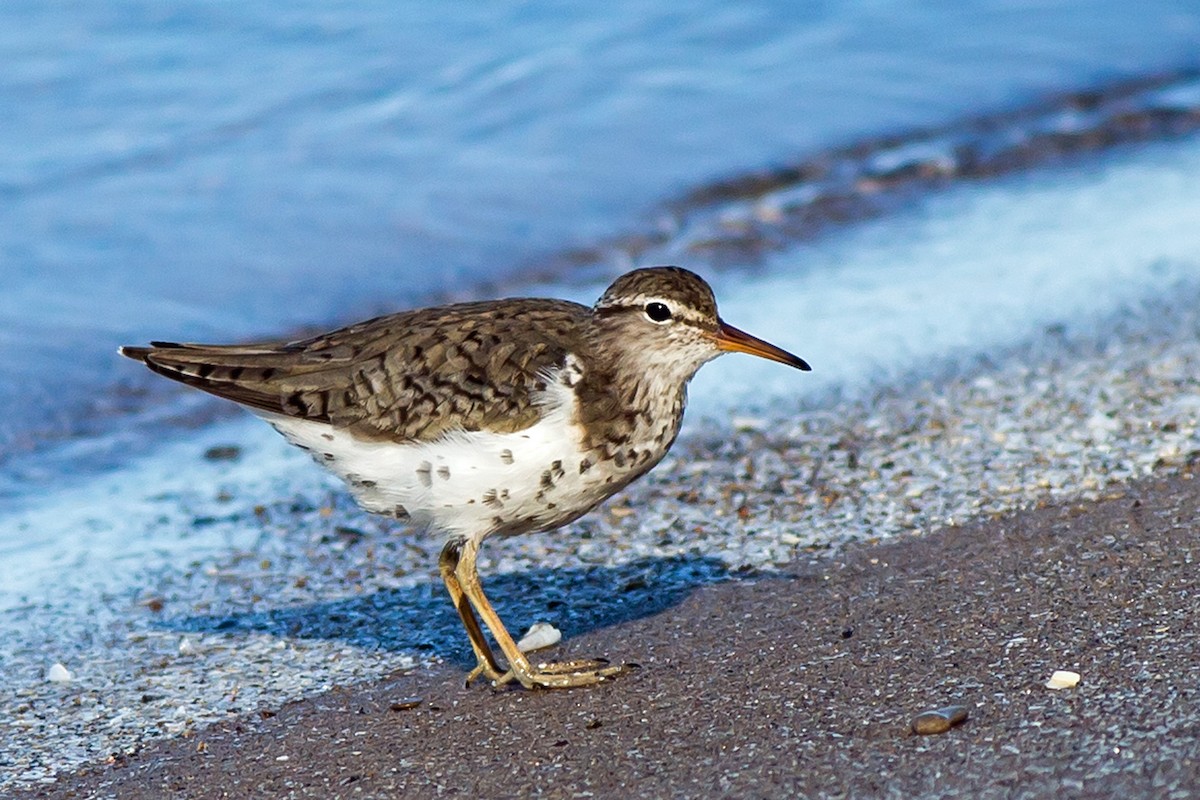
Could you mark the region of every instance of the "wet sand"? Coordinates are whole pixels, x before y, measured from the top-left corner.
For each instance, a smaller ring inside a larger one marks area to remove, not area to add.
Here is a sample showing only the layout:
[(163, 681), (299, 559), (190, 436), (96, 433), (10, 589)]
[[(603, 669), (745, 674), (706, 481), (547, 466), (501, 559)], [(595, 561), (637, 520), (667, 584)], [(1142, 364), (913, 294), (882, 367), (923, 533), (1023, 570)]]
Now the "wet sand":
[[(330, 692), (163, 741), (17, 797), (611, 797), (650, 796), (981, 797), (1192, 797), (1200, 792), (1200, 626), (1195, 613), (1200, 484), (1187, 469), (1173, 478), (1125, 483), (1101, 501), (1060, 503), (879, 544), (851, 545), (836, 556), (798, 560), (775, 576), (705, 585), (659, 613), (591, 631), (547, 652), (553, 658), (607, 655), (640, 663), (638, 671), (595, 688), (553, 692), (461, 685), (465, 662)], [(970, 718), (942, 735), (916, 736), (909, 727), (915, 714), (951, 704), (966, 706)], [(1054, 691), (1043, 684), (1059, 668), (1081, 673), (1078, 687)]]

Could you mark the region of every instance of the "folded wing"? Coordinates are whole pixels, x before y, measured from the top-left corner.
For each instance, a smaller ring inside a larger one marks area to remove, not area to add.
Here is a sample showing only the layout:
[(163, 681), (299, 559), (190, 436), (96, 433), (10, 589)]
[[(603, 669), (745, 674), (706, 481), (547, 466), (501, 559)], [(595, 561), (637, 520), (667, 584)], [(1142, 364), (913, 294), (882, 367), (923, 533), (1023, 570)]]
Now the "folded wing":
[(305, 340), (231, 345), (154, 342), (148, 347), (124, 347), (119, 351), (164, 376), (268, 414), (279, 414), (329, 424), (364, 438), (403, 441), (431, 441), (450, 429), (516, 431), (532, 425), (538, 418), (537, 402), (549, 373), (562, 364), (566, 354), (588, 345), (575, 339), (585, 307), (563, 301), (511, 300), (498, 302), (462, 304), (388, 315)]

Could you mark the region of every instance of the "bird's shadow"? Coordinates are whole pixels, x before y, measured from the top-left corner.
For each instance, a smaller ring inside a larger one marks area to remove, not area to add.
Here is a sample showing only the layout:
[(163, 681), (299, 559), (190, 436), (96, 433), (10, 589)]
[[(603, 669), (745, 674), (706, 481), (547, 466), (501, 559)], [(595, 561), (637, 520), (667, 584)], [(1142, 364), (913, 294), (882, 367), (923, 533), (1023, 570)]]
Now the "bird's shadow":
[[(569, 637), (658, 613), (678, 604), (698, 587), (730, 579), (734, 574), (721, 562), (708, 556), (649, 558), (622, 565), (533, 570), (484, 577), (485, 592), (515, 637), (536, 621), (549, 621)], [(286, 638), (338, 640), (363, 649), (426, 653), (464, 666), (474, 662), (460, 621), (440, 581), (331, 601), (252, 612), (167, 618), (160, 625), (183, 632), (235, 635), (239, 632), (258, 632)]]

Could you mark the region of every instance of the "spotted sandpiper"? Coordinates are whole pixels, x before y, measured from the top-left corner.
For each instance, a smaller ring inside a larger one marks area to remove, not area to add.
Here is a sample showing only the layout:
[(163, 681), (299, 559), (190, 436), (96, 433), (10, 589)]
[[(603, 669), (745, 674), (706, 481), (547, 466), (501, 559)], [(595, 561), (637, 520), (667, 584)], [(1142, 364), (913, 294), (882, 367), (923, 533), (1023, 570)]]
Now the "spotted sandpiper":
[[(533, 664), (519, 648), (485, 596), (475, 567), (479, 547), (488, 536), (547, 531), (577, 519), (661, 461), (680, 431), (688, 382), (702, 365), (726, 351), (746, 352), (808, 371), (805, 361), (721, 321), (712, 290), (702, 278), (677, 266), (637, 269), (618, 278), (592, 307), (555, 299), (512, 299), (458, 304), (386, 315), (319, 336), (283, 344), (206, 345), (152, 342), (150, 347), (123, 347), (120, 352), (162, 375), (244, 405), (344, 480), (365, 510), (410, 520), (446, 537), (439, 561), (441, 575), (464, 625), (478, 663), (467, 680), (482, 675), (496, 684), (517, 680), (526, 687), (566, 687), (593, 684), (626, 668), (599, 660)], [(491, 633), (507, 665), (494, 655), (480, 621)]]

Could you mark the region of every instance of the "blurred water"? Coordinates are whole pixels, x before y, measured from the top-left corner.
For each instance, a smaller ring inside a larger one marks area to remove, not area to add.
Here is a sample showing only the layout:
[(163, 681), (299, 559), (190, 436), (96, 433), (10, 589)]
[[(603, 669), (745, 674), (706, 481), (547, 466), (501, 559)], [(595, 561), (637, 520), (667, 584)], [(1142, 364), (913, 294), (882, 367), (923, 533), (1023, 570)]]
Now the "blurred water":
[(863, 135), (941, 122), (976, 110), (1008, 107), (1038, 94), (1191, 63), (1200, 39), (1200, 10), (1192, 0), (1149, 0), (1134, 7), (1118, 0), (771, 2), (638, 3), (465, 5), (292, 2), (114, 2), (99, 4), (4, 3), (0, 8), (0, 106), (8, 120), (0, 128), (0, 377), (0, 466), (48, 437), (80, 431), (117, 384), (143, 386), (150, 378), (112, 356), (117, 343), (160, 337), (227, 339), (333, 322), (442, 295), (468, 296), (546, 254), (647, 224), (654, 207), (694, 185)]

